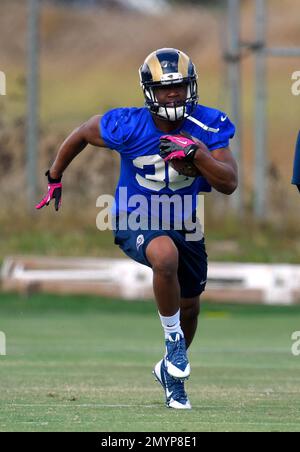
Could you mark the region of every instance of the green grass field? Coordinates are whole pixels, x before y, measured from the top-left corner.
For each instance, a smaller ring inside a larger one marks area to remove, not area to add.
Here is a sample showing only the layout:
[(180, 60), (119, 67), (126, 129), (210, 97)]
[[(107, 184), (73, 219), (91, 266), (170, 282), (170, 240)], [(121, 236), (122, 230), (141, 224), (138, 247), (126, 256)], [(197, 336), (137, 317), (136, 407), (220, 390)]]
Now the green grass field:
[[(83, 211), (82, 215), (72, 216), (66, 202), (60, 212), (56, 214), (52, 205), (49, 209), (36, 213), (33, 217), (22, 215), (10, 215), (9, 210), (5, 215), (0, 212), (0, 264), (6, 256), (15, 255), (28, 255), (65, 256), (79, 257), (83, 256), (104, 257), (124, 257), (123, 252), (114, 243), (112, 231), (100, 231), (96, 228), (95, 221), (98, 211), (87, 212)], [(222, 228), (220, 228), (220, 217), (211, 218), (211, 214), (214, 204), (213, 198), (209, 196), (206, 199), (207, 212), (205, 220), (206, 245), (210, 261), (269, 263), (277, 264), (279, 263), (300, 264), (300, 245), (298, 237), (298, 222), (280, 230), (273, 224), (257, 224), (248, 217), (243, 221), (232, 216), (222, 217)]]
[(5, 332), (7, 340), (7, 356), (0, 356), (1, 399), (0, 404), (0, 431), (144, 431), (149, 432), (170, 431), (300, 431), (300, 359), (291, 354), (291, 333), (300, 329), (300, 307), (280, 308), (206, 305), (203, 309), (199, 332), (190, 352), (192, 375), (187, 384), (187, 390), (194, 409), (188, 412), (176, 412), (165, 408), (162, 390), (151, 374), (152, 367), (161, 357), (163, 350), (163, 336), (153, 303), (123, 302), (115, 300), (100, 300), (95, 297), (83, 297), (36, 295), (30, 298), (0, 294), (0, 330)]

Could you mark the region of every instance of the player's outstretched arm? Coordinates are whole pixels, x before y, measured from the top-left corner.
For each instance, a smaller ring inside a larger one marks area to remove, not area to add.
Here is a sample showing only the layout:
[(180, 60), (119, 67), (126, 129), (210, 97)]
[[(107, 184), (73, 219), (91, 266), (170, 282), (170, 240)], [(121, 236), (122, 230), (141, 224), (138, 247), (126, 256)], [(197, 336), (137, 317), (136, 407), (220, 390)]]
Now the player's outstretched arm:
[(35, 205), (37, 209), (40, 209), (46, 205), (48, 206), (51, 200), (55, 199), (55, 209), (58, 210), (61, 204), (62, 188), (61, 180), (64, 172), (75, 157), (89, 144), (100, 147), (106, 147), (106, 146), (101, 136), (99, 126), (100, 120), (100, 116), (95, 116), (74, 130), (63, 143), (59, 149), (57, 155), (53, 164), (46, 174), (48, 178), (48, 192), (39, 204)]
[(62, 177), (64, 171), (75, 157), (89, 144), (100, 147), (106, 147), (106, 146), (100, 135), (100, 131), (99, 126), (100, 116), (94, 116), (73, 131), (63, 143), (59, 149), (58, 153), (54, 162), (50, 169), (50, 173), (51, 177), (56, 178)]

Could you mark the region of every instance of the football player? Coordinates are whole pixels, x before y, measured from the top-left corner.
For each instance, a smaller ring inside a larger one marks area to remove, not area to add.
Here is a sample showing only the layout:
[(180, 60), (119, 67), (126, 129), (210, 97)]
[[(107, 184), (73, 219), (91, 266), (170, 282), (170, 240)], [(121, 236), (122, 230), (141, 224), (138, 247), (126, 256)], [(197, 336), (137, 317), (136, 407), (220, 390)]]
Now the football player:
[[(184, 387), (185, 381), (190, 376), (190, 367), (187, 352), (196, 332), (200, 307), (200, 296), (205, 289), (207, 277), (207, 257), (203, 236), (196, 240), (186, 240), (187, 230), (183, 221), (181, 228), (173, 227), (178, 216), (182, 214), (182, 220), (195, 215), (198, 193), (211, 191), (212, 187), (223, 194), (230, 195), (235, 191), (238, 181), (237, 166), (229, 146), (229, 140), (234, 136), (235, 128), (227, 115), (221, 111), (198, 104), (197, 72), (191, 60), (184, 52), (171, 48), (164, 48), (151, 53), (140, 68), (140, 80), (145, 99), (145, 106), (141, 108), (119, 108), (108, 111), (102, 116), (94, 116), (75, 130), (62, 145), (53, 164), (46, 174), (48, 178), (48, 193), (36, 207), (40, 209), (54, 198), (56, 211), (61, 206), (62, 176), (70, 162), (89, 144), (114, 150), (120, 154), (121, 162), (120, 178), (116, 191), (116, 219), (115, 242), (130, 258), (153, 269), (153, 287), (159, 315), (165, 336), (165, 355), (154, 367), (153, 373), (164, 389), (167, 407), (177, 409), (190, 409), (191, 405)], [(158, 195), (165, 195), (166, 200), (175, 194), (180, 201), (188, 194), (192, 199), (192, 213), (173, 208), (169, 228), (160, 222), (158, 228), (150, 228), (153, 215), (162, 215), (164, 210), (143, 212), (149, 221), (147, 228), (144, 224), (138, 229), (119, 227), (123, 216), (133, 211), (134, 207), (124, 202), (119, 195), (125, 186), (129, 196), (140, 195), (149, 200)], [(168, 163), (175, 159), (184, 159), (198, 169), (198, 177), (190, 177), (180, 174)]]
[(296, 185), (300, 193), (300, 131), (299, 131), (297, 140), (295, 153), (294, 164), (293, 175), (292, 184)]

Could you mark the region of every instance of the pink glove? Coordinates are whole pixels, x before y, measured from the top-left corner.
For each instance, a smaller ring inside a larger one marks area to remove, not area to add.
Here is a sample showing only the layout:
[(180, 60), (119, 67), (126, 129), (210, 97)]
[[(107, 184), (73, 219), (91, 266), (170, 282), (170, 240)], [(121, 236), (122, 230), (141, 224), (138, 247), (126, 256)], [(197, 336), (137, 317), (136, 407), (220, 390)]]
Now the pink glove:
[(53, 179), (51, 178), (49, 170), (45, 174), (48, 178), (48, 192), (41, 202), (34, 207), (38, 210), (42, 208), (46, 205), (48, 206), (51, 200), (54, 199), (55, 201), (55, 210), (58, 211), (61, 205), (62, 199), (61, 201), (62, 195), (62, 187), (61, 178), (57, 179)]
[(173, 159), (186, 159), (192, 161), (195, 153), (199, 146), (191, 139), (183, 135), (165, 135), (160, 138), (160, 156), (167, 162)]

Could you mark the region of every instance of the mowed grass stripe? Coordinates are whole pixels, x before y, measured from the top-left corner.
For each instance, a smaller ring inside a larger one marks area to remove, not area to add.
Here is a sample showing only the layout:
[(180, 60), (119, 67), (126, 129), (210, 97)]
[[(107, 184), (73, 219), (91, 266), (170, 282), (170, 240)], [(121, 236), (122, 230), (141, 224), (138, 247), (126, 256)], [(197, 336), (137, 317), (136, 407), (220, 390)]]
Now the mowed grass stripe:
[[(300, 307), (280, 308), (205, 305), (200, 323), (199, 331), (190, 352), (192, 375), (186, 386), (194, 409), (189, 412), (176, 412), (165, 408), (163, 392), (152, 376), (151, 370), (164, 352), (163, 337), (154, 303), (145, 303), (102, 300), (95, 297), (72, 297), (37, 295), (27, 300), (12, 294), (8, 296), (1, 294), (0, 299), (0, 329), (7, 334), (8, 355), (0, 358), (0, 431), (140, 431), (298, 431), (300, 424), (300, 371), (300, 359), (291, 355), (291, 333), (300, 327)], [(211, 316), (210, 312), (226, 312), (225, 317)]]

